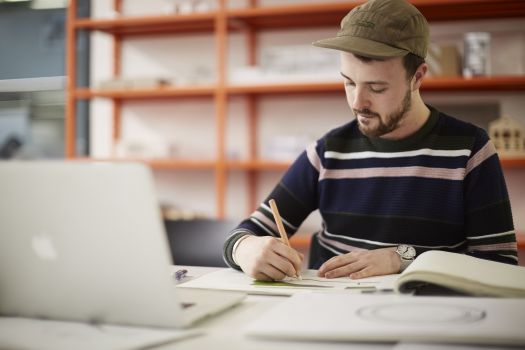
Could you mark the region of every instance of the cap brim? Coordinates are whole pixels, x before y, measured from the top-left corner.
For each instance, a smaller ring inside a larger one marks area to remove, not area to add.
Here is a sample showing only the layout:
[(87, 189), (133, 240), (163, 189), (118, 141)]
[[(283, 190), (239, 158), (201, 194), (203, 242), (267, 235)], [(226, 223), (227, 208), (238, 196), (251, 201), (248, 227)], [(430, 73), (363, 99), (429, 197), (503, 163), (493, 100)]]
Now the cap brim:
[(349, 52), (367, 57), (376, 58), (387, 58), (404, 56), (409, 53), (409, 51), (393, 47), (379, 42), (357, 37), (343, 36), (325, 39), (313, 42), (314, 47), (315, 46), (333, 49)]

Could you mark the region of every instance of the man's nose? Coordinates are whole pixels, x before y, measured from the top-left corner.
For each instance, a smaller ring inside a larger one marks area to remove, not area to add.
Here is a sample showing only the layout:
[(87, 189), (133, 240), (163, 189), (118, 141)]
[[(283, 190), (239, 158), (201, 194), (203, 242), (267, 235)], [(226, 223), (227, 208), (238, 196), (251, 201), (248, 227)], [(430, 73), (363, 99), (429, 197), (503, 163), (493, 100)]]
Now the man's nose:
[(352, 109), (357, 110), (369, 109), (370, 107), (370, 102), (369, 97), (366, 91), (361, 87), (356, 87), (353, 92), (352, 105)]

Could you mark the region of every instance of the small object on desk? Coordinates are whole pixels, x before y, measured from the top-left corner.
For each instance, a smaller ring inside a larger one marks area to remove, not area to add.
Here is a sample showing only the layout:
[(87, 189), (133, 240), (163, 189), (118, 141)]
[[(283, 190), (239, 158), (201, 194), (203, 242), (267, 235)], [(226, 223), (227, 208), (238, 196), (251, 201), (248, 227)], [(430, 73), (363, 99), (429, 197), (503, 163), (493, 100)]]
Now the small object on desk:
[[(282, 223), (282, 220), (277, 207), (276, 203), (274, 199), (271, 199), (269, 202), (279, 233), (283, 242), (284, 243), (289, 247), (291, 247), (287, 234)], [(301, 276), (298, 272), (296, 278), (301, 280)]]
[(189, 272), (185, 269), (180, 269), (173, 273), (174, 278), (178, 281), (180, 282), (181, 281), (187, 276), (187, 272)]

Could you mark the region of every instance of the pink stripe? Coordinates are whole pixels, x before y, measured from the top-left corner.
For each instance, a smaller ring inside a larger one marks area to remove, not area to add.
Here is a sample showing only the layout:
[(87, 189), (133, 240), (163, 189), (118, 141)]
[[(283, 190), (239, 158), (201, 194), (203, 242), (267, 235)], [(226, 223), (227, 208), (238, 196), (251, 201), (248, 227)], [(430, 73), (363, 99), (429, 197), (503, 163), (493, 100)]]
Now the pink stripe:
[(251, 217), (255, 218), (266, 225), (267, 226), (271, 228), (274, 232), (278, 232), (277, 229), (277, 227), (274, 221), (271, 220), (264, 215), (258, 211), (256, 211), (252, 213)]
[(335, 240), (329, 239), (323, 236), (324, 235), (319, 235), (318, 237), (322, 242), (332, 246), (339, 249), (347, 252), (354, 251), (363, 251), (367, 249), (360, 248), (346, 244), (340, 242)]
[(496, 150), (491, 140), (489, 140), (478, 152), (471, 157), (467, 163), (466, 170), (466, 174), (470, 173), (472, 170), (478, 166), (484, 161), (496, 153)]
[(306, 153), (309, 160), (312, 166), (319, 172), (320, 172), (321, 166), (320, 160), (318, 155), (316, 151), (316, 142), (313, 142), (307, 146)]
[(441, 168), (433, 168), (417, 166), (413, 166), (411, 167), (391, 167), (373, 168), (351, 169), (322, 169), (320, 176), (320, 180), (325, 179), (361, 178), (386, 177), (415, 177), (434, 178), (452, 180), (463, 180), (466, 171), (462, 168), (451, 169)]
[(511, 242), (507, 243), (494, 244), (486, 245), (469, 245), (468, 250), (472, 252), (473, 251), (486, 251), (507, 250), (517, 250), (517, 243), (515, 242)]

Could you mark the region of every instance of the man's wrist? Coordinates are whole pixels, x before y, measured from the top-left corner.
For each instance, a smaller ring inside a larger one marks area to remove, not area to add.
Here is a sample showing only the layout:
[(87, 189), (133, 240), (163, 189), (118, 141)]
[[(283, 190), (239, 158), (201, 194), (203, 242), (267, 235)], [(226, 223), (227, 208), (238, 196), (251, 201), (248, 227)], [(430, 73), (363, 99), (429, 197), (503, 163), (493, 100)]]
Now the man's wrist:
[(400, 260), (400, 268), (399, 272), (403, 272), (414, 260), (416, 256), (416, 252), (415, 248), (409, 245), (401, 244), (397, 246), (395, 251), (398, 255)]
[(248, 237), (252, 236), (249, 234), (245, 234), (237, 239), (232, 249), (232, 258), (235, 264), (239, 266), (239, 264), (236, 255), (238, 248), (241, 242)]

